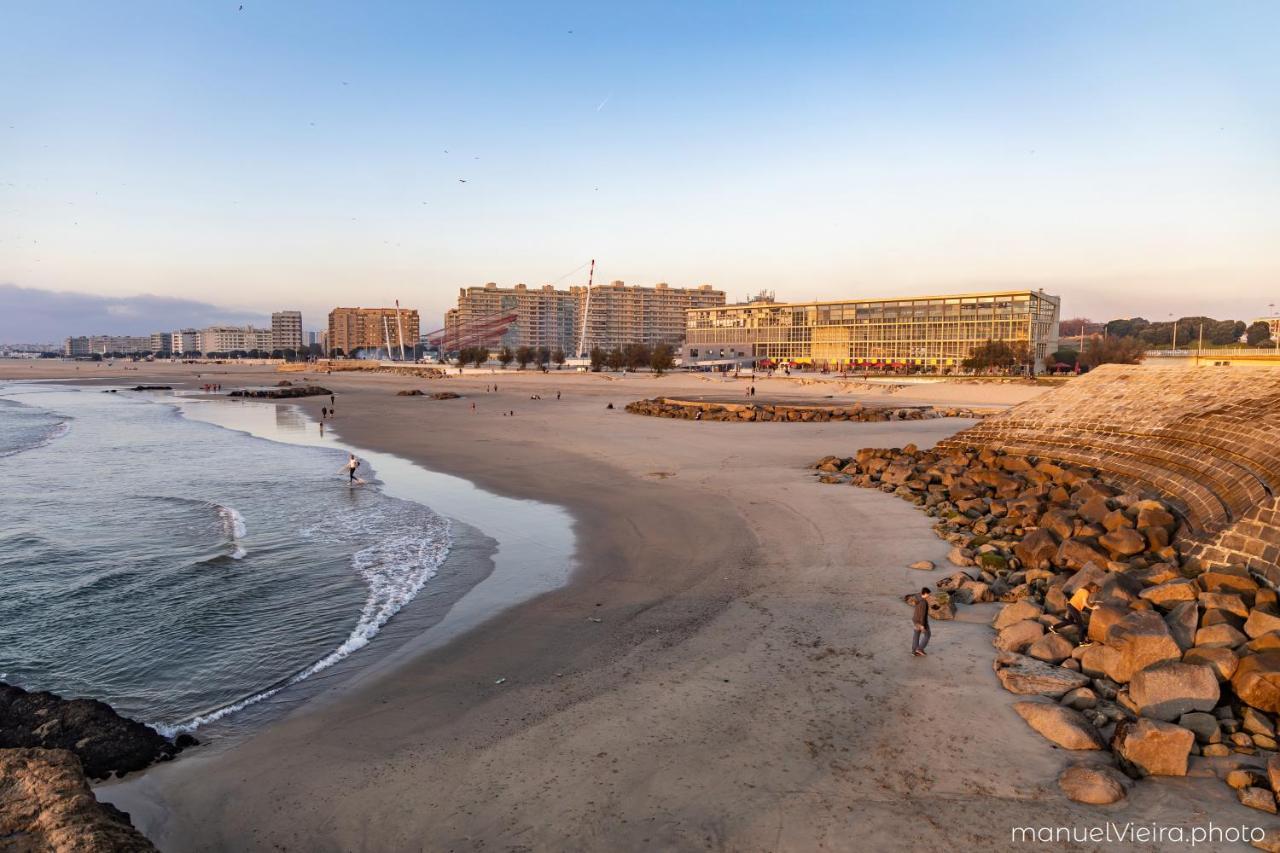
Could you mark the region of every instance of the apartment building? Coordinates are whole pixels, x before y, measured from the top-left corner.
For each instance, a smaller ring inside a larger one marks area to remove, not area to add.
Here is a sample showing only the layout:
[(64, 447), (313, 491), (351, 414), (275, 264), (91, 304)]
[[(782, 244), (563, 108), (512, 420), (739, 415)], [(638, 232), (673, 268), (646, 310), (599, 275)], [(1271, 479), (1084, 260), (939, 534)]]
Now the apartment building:
[(416, 309), (394, 308), (347, 308), (339, 307), (330, 312), (327, 345), (329, 353), (350, 356), (358, 351), (390, 350), (391, 354), (398, 355), (402, 345), (407, 352), (412, 352), (419, 340), (420, 332), (419, 314)]
[(544, 347), (571, 355), (586, 353), (593, 347), (610, 348), (636, 342), (680, 344), (686, 327), (685, 312), (690, 308), (724, 305), (725, 293), (706, 285), (695, 288), (673, 288), (664, 283), (649, 287), (628, 286), (619, 280), (607, 285), (577, 286), (561, 291), (550, 285), (530, 289), (525, 283), (502, 289), (495, 283), (460, 289), (457, 307), (446, 312), (442, 348), (449, 353), (468, 346), (503, 347)]
[(177, 354), (191, 354), (200, 352), (200, 331), (193, 328), (176, 330), (171, 333), (171, 341), (170, 352)]
[(286, 310), (272, 313), (271, 318), (272, 350), (299, 350), (303, 348), (303, 324), (301, 311)]
[(1039, 370), (1043, 369), (1045, 357), (1058, 347), (1060, 299), (1040, 291), (1019, 290), (900, 298), (856, 299), (828, 302), (788, 303), (762, 302), (689, 310), (682, 356), (686, 365), (729, 361), (745, 364), (792, 364), (825, 366), (838, 369), (852, 367), (916, 367), (955, 368), (977, 347), (989, 340), (1027, 344)]
[(207, 355), (211, 353), (237, 353), (259, 351), (269, 355), (272, 349), (272, 330), (250, 326), (211, 326), (200, 330), (198, 350)]
[(131, 336), (96, 335), (69, 337), (64, 340), (63, 351), (65, 357), (86, 357), (96, 354), (116, 354), (131, 355), (152, 352), (150, 336)]

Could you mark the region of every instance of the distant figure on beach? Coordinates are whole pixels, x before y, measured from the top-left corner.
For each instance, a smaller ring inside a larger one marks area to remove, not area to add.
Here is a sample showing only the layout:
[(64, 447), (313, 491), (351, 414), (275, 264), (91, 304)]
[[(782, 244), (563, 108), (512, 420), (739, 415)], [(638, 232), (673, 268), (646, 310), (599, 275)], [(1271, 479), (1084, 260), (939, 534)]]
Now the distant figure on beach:
[(324, 433), (324, 425), (325, 427), (323, 420), (319, 423), (319, 430), (322, 437)]
[(358, 483), (364, 482), (356, 476), (356, 472), (360, 465), (360, 461), (354, 454), (350, 454), (349, 459), (345, 467), (349, 476), (349, 486)]
[(1095, 605), (1094, 596), (1099, 588), (1095, 582), (1090, 582), (1076, 590), (1068, 602), (1066, 609), (1066, 619), (1053, 624), (1049, 629), (1051, 633), (1057, 633), (1062, 628), (1074, 625), (1078, 628), (1079, 637), (1077, 642), (1082, 645), (1088, 644), (1088, 615)]
[(331, 394), (330, 397), (330, 401), (332, 406), (335, 402), (335, 396)]
[(914, 629), (912, 647), (912, 655), (917, 656), (926, 656), (925, 648), (931, 636), (928, 617), (931, 592), (928, 587), (923, 587), (915, 604), (913, 614), (913, 623)]
[(471, 409), (474, 414), (476, 411), (476, 404), (473, 400), (471, 403)]
[(556, 395), (556, 399), (559, 400), (561, 399), (561, 392), (559, 391), (557, 391)]
[(328, 414), (328, 410), (327, 407), (322, 406), (322, 420), (326, 418)]

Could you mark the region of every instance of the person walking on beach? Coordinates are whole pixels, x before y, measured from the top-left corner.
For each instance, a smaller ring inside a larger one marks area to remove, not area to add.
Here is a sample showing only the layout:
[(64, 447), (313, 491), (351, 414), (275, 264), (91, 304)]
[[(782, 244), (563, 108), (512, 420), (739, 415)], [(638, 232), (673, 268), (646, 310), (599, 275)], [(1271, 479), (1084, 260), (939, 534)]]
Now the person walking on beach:
[(345, 466), (349, 476), (349, 485), (353, 485), (360, 479), (356, 476), (356, 472), (361, 463), (359, 459), (354, 454), (350, 454), (349, 459)]
[(926, 655), (925, 649), (931, 636), (928, 617), (931, 592), (928, 587), (923, 587), (914, 606), (913, 617), (913, 623), (914, 629), (912, 647), (912, 654), (917, 657)]
[(335, 402), (335, 395), (330, 394), (330, 401), (332, 406)]
[(327, 407), (322, 406), (322, 420), (326, 418), (328, 414), (328, 410)]

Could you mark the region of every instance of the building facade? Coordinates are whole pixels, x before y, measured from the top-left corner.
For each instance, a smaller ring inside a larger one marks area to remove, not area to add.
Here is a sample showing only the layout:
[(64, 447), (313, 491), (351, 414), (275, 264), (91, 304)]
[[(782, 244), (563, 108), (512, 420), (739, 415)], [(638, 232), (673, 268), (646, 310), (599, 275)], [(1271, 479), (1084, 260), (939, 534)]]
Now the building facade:
[(684, 363), (794, 364), (836, 368), (955, 368), (979, 346), (989, 340), (1027, 345), (1035, 360), (1035, 370), (1043, 370), (1045, 356), (1057, 349), (1060, 299), (1040, 291), (1022, 290), (917, 297), (798, 303), (757, 302), (714, 308), (698, 308), (688, 311), (685, 342), (682, 351)]
[(94, 355), (114, 354), (131, 355), (153, 352), (151, 346), (152, 340), (150, 336), (93, 335), (89, 336), (68, 337), (64, 340), (63, 355), (69, 357), (86, 357)]
[(170, 334), (172, 338), (170, 351), (175, 354), (191, 354), (200, 352), (200, 331), (189, 327), (188, 329), (176, 330)]
[(272, 330), (250, 326), (210, 326), (199, 331), (199, 343), (197, 349), (206, 355), (213, 353), (243, 353), (257, 351), (269, 355), (272, 349)]
[(168, 332), (157, 332), (150, 335), (150, 351), (157, 354), (172, 352), (172, 333)]
[(607, 285), (575, 286), (563, 291), (549, 285), (532, 289), (523, 284), (501, 289), (496, 283), (460, 289), (457, 307), (446, 312), (442, 348), (449, 353), (471, 345), (491, 348), (527, 346), (562, 351), (568, 355), (584, 355), (594, 347), (609, 349), (631, 343), (668, 343), (678, 346), (685, 333), (685, 312), (691, 308), (724, 305), (725, 293), (706, 285), (695, 288), (673, 288), (664, 283), (651, 287), (629, 286), (619, 280)]
[(292, 350), (297, 351), (303, 348), (303, 325), (301, 311), (287, 310), (271, 313), (271, 331), (272, 337), (271, 350)]
[(385, 351), (389, 348), (392, 355), (398, 355), (402, 344), (407, 353), (412, 352), (419, 341), (420, 331), (419, 315), (416, 309), (394, 308), (340, 308), (330, 311), (326, 349), (330, 354), (350, 356), (358, 351)]

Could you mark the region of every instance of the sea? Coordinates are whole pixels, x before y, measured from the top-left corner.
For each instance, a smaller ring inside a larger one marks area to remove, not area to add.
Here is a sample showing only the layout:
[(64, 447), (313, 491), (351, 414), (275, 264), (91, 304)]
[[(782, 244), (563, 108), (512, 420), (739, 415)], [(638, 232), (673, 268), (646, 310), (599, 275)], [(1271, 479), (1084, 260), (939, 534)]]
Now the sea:
[(4, 496), (0, 519), (0, 680), (32, 690), (96, 698), (170, 736), (193, 730), (273, 696), (358, 652), (437, 575), (451, 548), (451, 522), (422, 502), (388, 496), (374, 470), (361, 469), (366, 485), (349, 488), (342, 470), (347, 454), (336, 447), (289, 445), (187, 417), (170, 395), (52, 384), (0, 383), (0, 476)]

